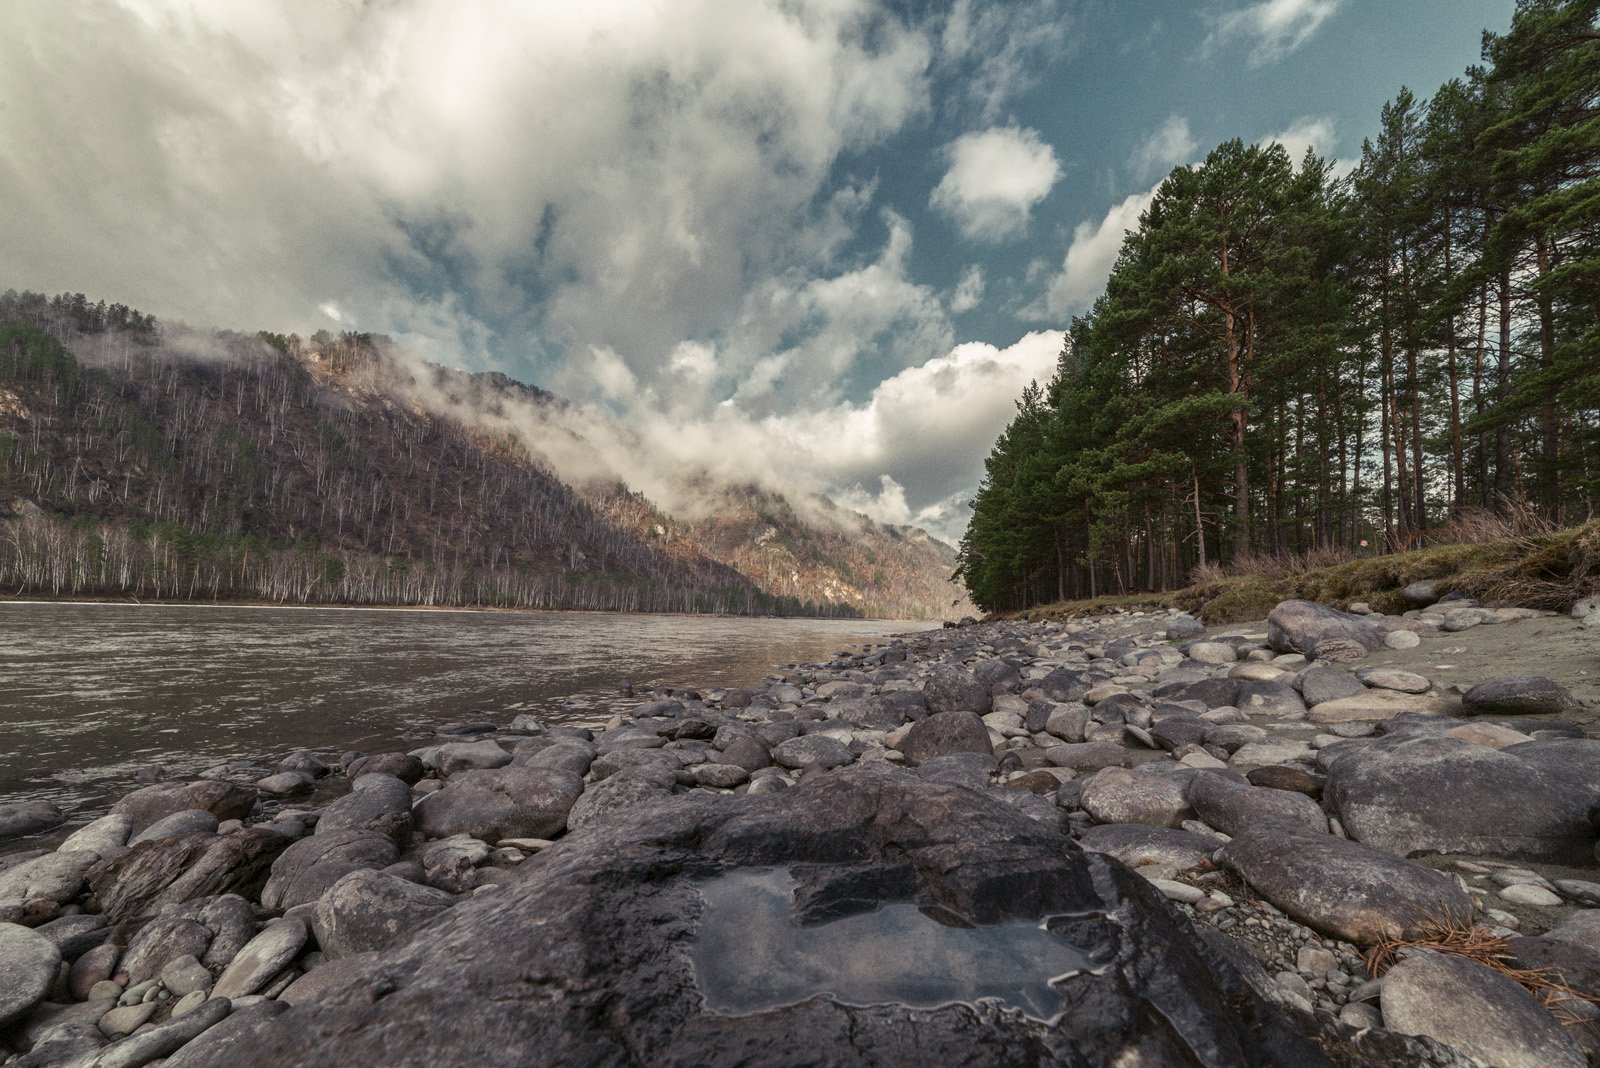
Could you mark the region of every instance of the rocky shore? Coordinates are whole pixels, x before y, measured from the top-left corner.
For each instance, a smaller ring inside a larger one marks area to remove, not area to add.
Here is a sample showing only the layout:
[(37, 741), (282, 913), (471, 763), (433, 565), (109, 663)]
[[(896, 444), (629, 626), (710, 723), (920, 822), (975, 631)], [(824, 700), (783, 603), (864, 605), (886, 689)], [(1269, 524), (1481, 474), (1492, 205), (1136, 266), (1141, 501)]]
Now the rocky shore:
[[(0, 838), (28, 847), (0, 859), (0, 1037), (9, 1064), (32, 1066), (691, 1064), (1076, 1064), (1580, 1066), (1600, 1062), (1599, 741), (1592, 739), (1600, 605), (1581, 601), (1569, 618), (1445, 601), (1420, 584), (1404, 617), (1285, 601), (1263, 625), (1209, 631), (1188, 616), (1131, 613), (1072, 623), (989, 623), (918, 634), (775, 675), (761, 689), (655, 693), (598, 731), (545, 726), (531, 716), (451, 725), (413, 753), (293, 753), (269, 767), (232, 764), (196, 781), (154, 782), (62, 837), (63, 814), (44, 802), (0, 806)], [(1467, 631), (1514, 636), (1520, 625), (1594, 644), (1593, 677), (1548, 677), (1533, 654), (1522, 671), (1465, 684), (1392, 659), (1429, 653)]]

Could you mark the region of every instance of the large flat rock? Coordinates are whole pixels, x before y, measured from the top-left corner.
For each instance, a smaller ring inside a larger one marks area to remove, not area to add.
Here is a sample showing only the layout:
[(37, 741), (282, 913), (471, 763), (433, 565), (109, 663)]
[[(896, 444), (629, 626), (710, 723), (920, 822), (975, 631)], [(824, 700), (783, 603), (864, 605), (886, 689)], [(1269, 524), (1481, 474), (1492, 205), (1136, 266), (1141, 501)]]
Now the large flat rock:
[(1405, 713), (1435, 716), (1456, 715), (1462, 710), (1459, 702), (1448, 699), (1381, 689), (1369, 689), (1362, 693), (1327, 700), (1311, 708), (1307, 715), (1309, 722), (1320, 724), (1332, 724), (1348, 722), (1383, 722)]
[[(184, 1067), (235, 1068), (239, 1050), (274, 1066), (358, 1064), (520, 1066), (530, 1063), (692, 1065), (941, 1064), (1146, 1064), (1318, 1066), (1329, 1062), (1138, 877), (990, 798), (888, 769), (853, 766), (774, 795), (715, 800), (689, 795), (619, 813), (606, 827), (576, 833), (522, 865), (518, 879), (460, 905), (319, 998), (213, 1042), (203, 1037), (184, 1052)], [(1034, 947), (1002, 968), (985, 953), (1013, 936)]]
[(1221, 863), (1237, 872), (1260, 895), (1294, 919), (1322, 934), (1368, 946), (1381, 939), (1414, 935), (1428, 919), (1471, 917), (1474, 903), (1452, 878), (1425, 866), (1333, 835), (1309, 833), (1268, 825), (1234, 838), (1221, 850)]
[(1588, 812), (1600, 795), (1600, 742), (1576, 739), (1525, 743), (1497, 750), (1443, 734), (1400, 735), (1362, 744), (1342, 743), (1326, 763), (1328, 778), (1323, 797), (1353, 839), (1404, 857), (1429, 852), (1462, 853), (1590, 864), (1597, 835)]

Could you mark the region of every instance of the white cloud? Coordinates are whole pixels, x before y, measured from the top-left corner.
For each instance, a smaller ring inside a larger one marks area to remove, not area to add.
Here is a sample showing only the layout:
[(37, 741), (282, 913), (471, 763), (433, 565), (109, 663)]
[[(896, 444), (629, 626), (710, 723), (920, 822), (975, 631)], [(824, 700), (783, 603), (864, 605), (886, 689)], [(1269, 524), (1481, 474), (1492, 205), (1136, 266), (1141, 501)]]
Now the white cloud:
[(1140, 179), (1149, 179), (1159, 172), (1163, 173), (1175, 166), (1192, 162), (1198, 149), (1187, 119), (1178, 115), (1171, 115), (1162, 126), (1143, 141), (1130, 160), (1130, 167)]
[(961, 314), (971, 310), (981, 303), (985, 289), (985, 276), (980, 264), (971, 264), (966, 268), (950, 296), (948, 302), (949, 311), (953, 314)]
[(1305, 44), (1329, 18), (1339, 10), (1345, 0), (1264, 0), (1258, 3), (1227, 13), (1217, 19), (1215, 28), (1205, 44), (1210, 46), (1233, 40), (1245, 40), (1251, 44), (1250, 63), (1259, 66), (1279, 60)]
[(1008, 0), (1004, 4), (980, 0), (954, 0), (939, 40), (938, 68), (955, 83), (963, 86), (984, 121), (993, 122), (1003, 114), (1008, 101), (1034, 87), (1041, 75), (1064, 50), (1071, 21), (1065, 12), (1066, 0)]
[(1331, 156), (1336, 144), (1335, 123), (1331, 117), (1301, 117), (1284, 130), (1261, 139), (1263, 144), (1278, 144), (1284, 147), (1291, 160), (1298, 167), (1308, 149), (1314, 149), (1320, 157), (1327, 158)]
[(1043, 141), (1035, 130), (1012, 127), (998, 127), (962, 135), (946, 148), (950, 167), (930, 197), (930, 205), (953, 219), (968, 240), (997, 241), (1024, 233), (1031, 209), (1047, 196), (1061, 175), (1061, 166), (1052, 147)]
[(1155, 189), (1130, 195), (1110, 209), (1099, 222), (1081, 222), (1076, 227), (1061, 267), (1049, 280), (1042, 296), (1023, 311), (1034, 320), (1060, 322), (1087, 309), (1102, 292), (1128, 231), (1137, 229), (1140, 217), (1152, 200)]
[(189, 0), (21, 0), (8, 6), (0, 58), (0, 246), (19, 286), (87, 291), (177, 318), (244, 328), (304, 329), (320, 305), (337, 306), (347, 324), (375, 331), (440, 330), (425, 342), (463, 363), (483, 363), (489, 337), (535, 337), (582, 360), (590, 345), (608, 346), (641, 382), (686, 377), (672, 355), (682, 339), (718, 337), (744, 314), (746, 294), (771, 279), (828, 274), (874, 194), (871, 182), (830, 193), (840, 154), (873, 146), (927, 110), (937, 27), (904, 22), (875, 0), (619, 0), (582, 4), (433, 0), (220, 3)]

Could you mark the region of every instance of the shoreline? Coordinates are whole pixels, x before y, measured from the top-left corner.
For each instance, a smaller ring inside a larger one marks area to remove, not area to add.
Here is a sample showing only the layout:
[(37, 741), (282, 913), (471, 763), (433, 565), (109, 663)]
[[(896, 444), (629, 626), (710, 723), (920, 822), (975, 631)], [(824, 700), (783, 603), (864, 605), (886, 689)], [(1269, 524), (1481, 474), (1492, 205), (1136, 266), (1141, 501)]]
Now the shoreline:
[(476, 614), (540, 615), (563, 614), (606, 616), (630, 615), (699, 618), (804, 620), (874, 623), (896, 623), (900, 622), (938, 624), (938, 619), (906, 620), (858, 615), (840, 615), (804, 614), (784, 615), (711, 612), (663, 612), (568, 608), (514, 608), (491, 606), (408, 605), (402, 604), (367, 605), (330, 602), (296, 604), (248, 599), (209, 601), (171, 600), (145, 600), (110, 598), (53, 598), (0, 594), (0, 604), (49, 605), (102, 605), (132, 607), (229, 608), (257, 608), (291, 610), (378, 611)]
[[(1483, 761), (1568, 749), (1587, 762), (1592, 706), (1502, 712), (1466, 711), (1463, 695), (1386, 661), (1388, 642), (1427, 653), (1457, 622), (1508, 635), (1525, 617), (1453, 602), (1406, 618), (1307, 612), (1301, 632), (1270, 638), (1263, 624), (1206, 629), (1181, 614), (1135, 612), (1068, 624), (1004, 622), (891, 636), (826, 662), (774, 670), (759, 688), (658, 691), (596, 731), (547, 726), (524, 714), (506, 723), (462, 724), (419, 749), (326, 760), (306, 751), (219, 779), (155, 784), (119, 801), (110, 814), (73, 833), (66, 850), (19, 863), (78, 867), (72, 890), (10, 904), (14, 922), (73, 930), (89, 978), (155, 999), (127, 1043), (176, 1027), (208, 1001), (145, 960), (164, 952), (143, 943), (137, 916), (188, 907), (170, 896), (196, 864), (221, 865), (258, 912), (257, 931), (230, 962), (208, 969), (209, 991), (229, 991), (237, 1031), (286, 1053), (284, 1064), (308, 1055), (292, 1019), (336, 1020), (372, 968), (398, 952), (415, 961), (442, 948), (428, 934), (521, 898), (595, 850), (632, 848), (632, 814), (746, 812), (752, 795), (808, 821), (850, 791), (908, 790), (924, 804), (958, 795), (999, 818), (1071, 838), (1145, 890), (1121, 889), (1132, 904), (1153, 893), (1197, 932), (1212, 931), (1237, 948), (1233, 977), (1325, 1051), (1407, 1040), (1384, 1028), (1383, 984), (1366, 981), (1367, 953), (1418, 899), (1469, 903), (1489, 927), (1543, 946), (1600, 900), (1593, 848), (1539, 859), (1431, 839), (1421, 864), (1368, 820), (1349, 793), (1382, 778), (1390, 753), (1430, 744)], [(1356, 901), (1304, 900), (1300, 887), (1336, 884), (1318, 864), (1373, 874)], [(261, 940), (293, 942), (292, 952), (240, 987), (236, 961)], [(141, 885), (133, 873), (159, 856), (180, 864), (173, 880)], [(220, 1062), (229, 1030), (221, 1026), (182, 1056)], [(398, 931), (350, 934), (372, 910), (398, 921)], [(0, 857), (0, 910), (19, 864)], [(252, 874), (237, 854), (247, 846), (272, 853)], [(1307, 832), (1334, 853), (1303, 856)], [(170, 834), (124, 845), (167, 820)], [(59, 1010), (87, 1014), (88, 997)], [(1368, 638), (1380, 648), (1352, 654)]]

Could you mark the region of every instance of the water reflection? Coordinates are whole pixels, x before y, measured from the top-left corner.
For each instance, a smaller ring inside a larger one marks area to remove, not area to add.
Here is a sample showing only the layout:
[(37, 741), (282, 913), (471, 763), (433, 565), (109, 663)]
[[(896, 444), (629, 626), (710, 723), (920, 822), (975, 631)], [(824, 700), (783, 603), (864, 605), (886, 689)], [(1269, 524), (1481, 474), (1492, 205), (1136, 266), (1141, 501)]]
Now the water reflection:
[(1052, 979), (1084, 970), (1091, 964), (1083, 954), (1033, 919), (972, 927), (955, 925), (908, 902), (882, 903), (874, 910), (815, 925), (800, 925), (792, 905), (795, 880), (784, 870), (736, 871), (705, 882), (699, 889), (706, 903), (692, 957), (698, 987), (711, 1011), (735, 1016), (795, 1004), (822, 993), (854, 1006), (897, 1003), (921, 1009), (991, 997), (1044, 1021), (1061, 1012), (1061, 1001), (1050, 985)]
[(0, 603), (0, 797), (46, 797), (77, 809), (129, 788), (137, 768), (158, 763), (189, 773), (229, 759), (280, 754), (296, 747), (326, 750), (396, 748), (431, 725), (463, 717), (476, 708), (534, 712), (549, 721), (595, 725), (632, 702), (617, 694), (622, 681), (687, 686), (752, 685), (780, 662), (815, 662), (855, 643), (924, 626), (910, 623), (567, 613), (503, 613), (177, 606)]

